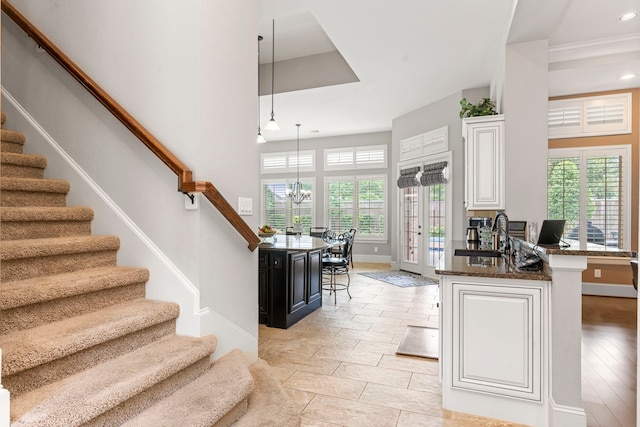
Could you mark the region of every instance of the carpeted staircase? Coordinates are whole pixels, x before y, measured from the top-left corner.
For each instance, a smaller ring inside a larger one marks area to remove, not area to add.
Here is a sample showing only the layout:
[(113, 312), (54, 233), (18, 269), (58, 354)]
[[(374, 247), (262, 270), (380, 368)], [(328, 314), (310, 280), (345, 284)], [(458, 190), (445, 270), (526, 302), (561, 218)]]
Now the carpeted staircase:
[(150, 274), (144, 268), (117, 266), (118, 237), (91, 235), (92, 210), (87, 207), (68, 207), (65, 200), (70, 187), (66, 181), (44, 178), (46, 157), (21, 153), (26, 139), (22, 133), (4, 129), (5, 115), (3, 115), (0, 175), (0, 347), (2, 351), (1, 384), (11, 392), (11, 426), (75, 426), (79, 425), (176, 426), (297, 426), (300, 419), (295, 407), (265, 363), (260, 360), (247, 368), (240, 350), (234, 350), (212, 363), (210, 359), (216, 348), (216, 337), (196, 338), (176, 335), (174, 326), (180, 310), (176, 304), (145, 299), (145, 284)]

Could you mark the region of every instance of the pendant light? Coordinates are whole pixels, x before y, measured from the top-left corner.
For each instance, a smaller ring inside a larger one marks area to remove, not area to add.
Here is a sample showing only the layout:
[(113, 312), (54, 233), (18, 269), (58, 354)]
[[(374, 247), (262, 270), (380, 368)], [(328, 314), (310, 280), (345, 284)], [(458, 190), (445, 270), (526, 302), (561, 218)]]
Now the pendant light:
[(264, 38), (258, 34), (258, 92), (258, 104), (257, 113), (258, 119), (257, 138), (256, 143), (267, 143), (261, 133), (260, 118), (261, 115), (260, 110), (260, 43)]
[(274, 84), (275, 76), (274, 72), (275, 56), (275, 21), (273, 18), (272, 23), (272, 56), (271, 91), (271, 117), (268, 123), (265, 127), (265, 130), (274, 131), (280, 130), (280, 128), (275, 120), (274, 115)]
[(291, 199), (293, 203), (299, 206), (303, 201), (311, 197), (311, 191), (305, 190), (302, 187), (299, 176), (300, 153), (299, 146), (299, 131), (301, 124), (296, 124), (297, 128), (297, 155), (296, 159), (297, 171), (297, 175), (296, 182), (292, 184), (292, 188), (286, 190), (287, 197)]

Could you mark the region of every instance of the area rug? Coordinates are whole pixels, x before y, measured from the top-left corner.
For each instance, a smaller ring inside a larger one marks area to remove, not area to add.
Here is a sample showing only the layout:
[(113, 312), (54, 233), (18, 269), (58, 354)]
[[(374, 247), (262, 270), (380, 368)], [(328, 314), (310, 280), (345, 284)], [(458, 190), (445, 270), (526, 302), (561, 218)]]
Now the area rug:
[(439, 332), (437, 328), (408, 325), (396, 351), (396, 354), (423, 357), (425, 358), (438, 359)]
[(439, 285), (437, 280), (427, 278), (417, 274), (403, 271), (384, 271), (382, 272), (361, 272), (359, 274), (400, 287), (408, 287), (432, 285)]

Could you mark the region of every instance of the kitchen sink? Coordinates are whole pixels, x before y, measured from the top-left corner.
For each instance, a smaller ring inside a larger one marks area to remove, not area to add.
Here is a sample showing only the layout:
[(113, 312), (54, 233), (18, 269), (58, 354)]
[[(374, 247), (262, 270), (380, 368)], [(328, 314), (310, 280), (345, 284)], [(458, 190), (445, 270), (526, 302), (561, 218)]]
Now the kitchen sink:
[(488, 257), (501, 257), (502, 253), (498, 251), (494, 250), (469, 249), (455, 249), (454, 254), (456, 256), (465, 256)]

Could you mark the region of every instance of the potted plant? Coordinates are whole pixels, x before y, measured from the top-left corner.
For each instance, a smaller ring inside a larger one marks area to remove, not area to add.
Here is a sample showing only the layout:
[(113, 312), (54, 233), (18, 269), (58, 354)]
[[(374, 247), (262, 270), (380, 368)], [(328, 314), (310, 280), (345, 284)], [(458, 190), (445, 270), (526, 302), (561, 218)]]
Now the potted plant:
[(460, 114), (460, 118), (481, 116), (494, 115), (498, 114), (494, 102), (489, 98), (483, 98), (475, 104), (469, 103), (464, 97), (460, 102), (461, 107)]

